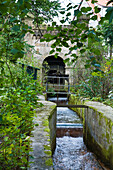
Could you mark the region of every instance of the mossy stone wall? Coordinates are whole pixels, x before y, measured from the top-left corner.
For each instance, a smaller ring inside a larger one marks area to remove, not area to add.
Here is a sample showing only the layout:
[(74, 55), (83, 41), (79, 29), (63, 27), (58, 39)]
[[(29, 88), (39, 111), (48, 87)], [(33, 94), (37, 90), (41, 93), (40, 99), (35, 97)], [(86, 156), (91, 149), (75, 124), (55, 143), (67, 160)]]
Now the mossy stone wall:
[(39, 125), (34, 127), (34, 131), (32, 132), (33, 136), (32, 138), (31, 136), (31, 144), (33, 149), (30, 154), (33, 157), (30, 157), (29, 162), (34, 162), (32, 163), (31, 163), (29, 168), (27, 169), (29, 170), (33, 170), (37, 169), (42, 170), (46, 169), (53, 170), (53, 166), (52, 155), (55, 149), (56, 145), (56, 104), (52, 102), (44, 101), (39, 101), (44, 105), (40, 108), (37, 108), (36, 111), (36, 115), (34, 119), (34, 123)]
[(109, 167), (110, 167), (111, 170), (113, 169), (113, 108), (112, 108), (109, 106), (107, 106), (99, 102), (90, 101), (86, 100), (80, 99), (73, 95), (71, 95), (70, 98), (70, 104), (83, 104), (88, 106), (88, 110), (87, 108), (83, 109), (82, 108), (78, 109), (74, 108), (73, 110), (75, 110), (83, 119), (83, 134), (84, 142), (88, 148), (89, 149), (96, 154), (99, 159)]

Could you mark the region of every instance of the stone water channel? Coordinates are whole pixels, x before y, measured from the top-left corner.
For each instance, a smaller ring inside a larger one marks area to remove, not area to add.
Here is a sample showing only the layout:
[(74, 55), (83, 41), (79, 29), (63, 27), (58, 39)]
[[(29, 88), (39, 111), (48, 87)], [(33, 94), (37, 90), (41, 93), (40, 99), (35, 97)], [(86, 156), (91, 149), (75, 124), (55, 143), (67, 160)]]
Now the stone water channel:
[[(54, 170), (107, 170), (107, 169), (100, 161), (96, 159), (95, 155), (91, 152), (87, 150), (86, 146), (84, 145), (83, 138), (83, 132), (82, 119), (81, 121), (77, 114), (77, 113), (73, 111), (68, 108), (64, 107), (57, 107), (57, 134), (56, 145), (56, 149), (54, 153), (53, 158)], [(59, 98), (60, 102), (60, 104), (63, 104), (67, 102), (67, 99), (65, 98)], [(56, 98), (50, 98), (47, 100), (51, 101), (56, 102)]]

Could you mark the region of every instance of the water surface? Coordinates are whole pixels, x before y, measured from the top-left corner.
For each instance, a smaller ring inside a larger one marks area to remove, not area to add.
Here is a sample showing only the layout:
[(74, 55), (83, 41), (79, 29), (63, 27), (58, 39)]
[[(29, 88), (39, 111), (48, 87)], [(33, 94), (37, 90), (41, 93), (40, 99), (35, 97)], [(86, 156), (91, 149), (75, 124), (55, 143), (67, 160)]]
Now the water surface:
[[(83, 141), (83, 137), (71, 137), (68, 135), (67, 134), (68, 130), (65, 134), (65, 136), (57, 138), (56, 141), (56, 149), (54, 153), (53, 158), (54, 170), (107, 170), (107, 169), (102, 167), (98, 161), (93, 153), (88, 151)], [(79, 126), (81, 127), (82, 122), (77, 113), (73, 111), (66, 107), (57, 107), (57, 127), (60, 128), (72, 128), (72, 130)], [(59, 98), (59, 104), (67, 104), (67, 98)], [(48, 100), (56, 102), (56, 98), (51, 98)]]
[(83, 138), (81, 137), (74, 138), (72, 137), (65, 136), (61, 138), (57, 138), (56, 147), (56, 148), (55, 152), (53, 156), (54, 170), (103, 170), (103, 169), (98, 162), (95, 157), (93, 153), (87, 151), (87, 149), (83, 142)]

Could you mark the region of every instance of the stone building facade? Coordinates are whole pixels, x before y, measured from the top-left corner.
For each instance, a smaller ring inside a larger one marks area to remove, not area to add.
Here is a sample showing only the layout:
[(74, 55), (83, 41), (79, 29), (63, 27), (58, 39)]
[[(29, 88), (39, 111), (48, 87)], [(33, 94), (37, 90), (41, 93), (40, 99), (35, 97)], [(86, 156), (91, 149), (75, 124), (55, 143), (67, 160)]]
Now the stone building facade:
[[(68, 58), (69, 58), (69, 54), (67, 57), (65, 54), (67, 53), (68, 55), (69, 53), (69, 49), (65, 47), (62, 47), (62, 49), (57, 58), (57, 60), (54, 56), (55, 52), (51, 55), (50, 56), (50, 51), (52, 50), (51, 46), (53, 42), (40, 42), (41, 34), (51, 33), (49, 34), (55, 34), (55, 31), (47, 32), (47, 28), (46, 24), (44, 27), (44, 25), (40, 28), (41, 32), (37, 29), (33, 27), (32, 22), (33, 21), (28, 20), (27, 23), (29, 22), (29, 25), (32, 26), (33, 30), (34, 30), (35, 34), (27, 33), (25, 37), (26, 42), (32, 46), (34, 46), (34, 49), (33, 56), (36, 62), (35, 65), (35, 67), (39, 67), (40, 69), (40, 76), (43, 82), (44, 74), (44, 62), (50, 63), (49, 66), (49, 70), (50, 68), (49, 74), (50, 72), (54, 75), (58, 73), (61, 75), (61, 74), (65, 75), (69, 75), (69, 80), (71, 84), (73, 84), (73, 80), (74, 68), (72, 65), (70, 66), (66, 63), (63, 61)], [(31, 54), (29, 52), (28, 56), (30, 57)], [(69, 44), (71, 48), (71, 44), (69, 42)], [(65, 27), (70, 27), (68, 26), (62, 26)], [(75, 51), (76, 53), (78, 52), (76, 51)]]

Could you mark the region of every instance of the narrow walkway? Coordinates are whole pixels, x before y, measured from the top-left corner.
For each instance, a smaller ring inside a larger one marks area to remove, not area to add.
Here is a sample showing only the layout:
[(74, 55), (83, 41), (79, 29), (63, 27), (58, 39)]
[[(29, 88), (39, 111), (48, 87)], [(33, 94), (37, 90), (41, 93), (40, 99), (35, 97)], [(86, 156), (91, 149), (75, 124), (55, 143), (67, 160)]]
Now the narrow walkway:
[(56, 106), (56, 104), (51, 102), (45, 101), (43, 96), (39, 96), (40, 99), (44, 101), (40, 101), (43, 105), (43, 107), (37, 108), (36, 111), (36, 116), (34, 118), (34, 124), (35, 124), (39, 125), (34, 127), (34, 131), (32, 132), (33, 136), (32, 138), (31, 136), (31, 143), (33, 151), (29, 154), (31, 155), (29, 161), (34, 163), (31, 163), (29, 168), (27, 169), (30, 170), (53, 170), (52, 157), (51, 147), (50, 136), (49, 121), (49, 117), (51, 112)]

